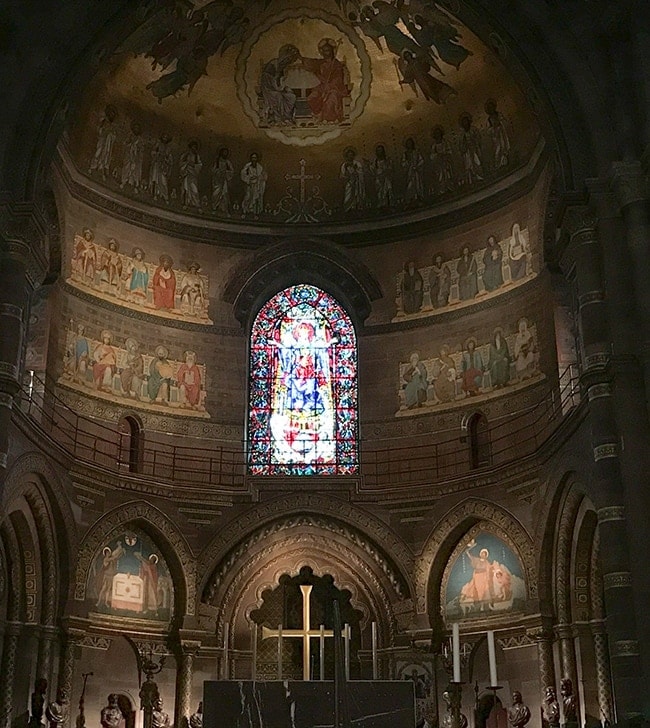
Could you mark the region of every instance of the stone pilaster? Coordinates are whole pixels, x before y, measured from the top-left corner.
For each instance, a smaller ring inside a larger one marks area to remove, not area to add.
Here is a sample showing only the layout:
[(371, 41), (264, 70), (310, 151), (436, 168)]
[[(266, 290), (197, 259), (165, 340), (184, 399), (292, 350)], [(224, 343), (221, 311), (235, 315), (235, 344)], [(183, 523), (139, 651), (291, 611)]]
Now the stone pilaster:
[(527, 634), (536, 641), (537, 648), (539, 679), (542, 693), (549, 686), (556, 688), (556, 680), (553, 650), (553, 642), (554, 636), (551, 630), (540, 627), (527, 630)]
[(14, 714), (13, 695), (18, 645), (22, 626), (19, 622), (7, 622), (5, 627), (0, 675), (4, 676), (0, 683), (0, 728), (11, 728), (15, 718)]
[(576, 656), (575, 649), (575, 640), (573, 626), (568, 624), (560, 624), (555, 627), (558, 640), (560, 657), (561, 673), (561, 678), (567, 678), (571, 679), (574, 689), (577, 693), (578, 684)]
[[(75, 670), (75, 664), (80, 643), (84, 636), (81, 630), (67, 628), (61, 656), (59, 673), (58, 688), (62, 689), (66, 692), (69, 702), (73, 693)], [(69, 725), (62, 724), (59, 728), (69, 728)], [(72, 716), (72, 702), (70, 706), (69, 716)], [(70, 718), (68, 723), (71, 724)]]
[(51, 685), (52, 679), (54, 660), (58, 638), (58, 629), (50, 625), (40, 625), (39, 631), (38, 654), (37, 658), (36, 677), (43, 677), (48, 681), (48, 685)]

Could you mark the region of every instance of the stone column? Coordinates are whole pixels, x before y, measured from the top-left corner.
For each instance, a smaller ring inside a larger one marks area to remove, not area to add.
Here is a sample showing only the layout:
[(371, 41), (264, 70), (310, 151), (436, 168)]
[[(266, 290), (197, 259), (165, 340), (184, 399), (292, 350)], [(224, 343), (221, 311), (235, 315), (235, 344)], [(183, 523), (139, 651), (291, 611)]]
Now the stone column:
[(595, 221), (584, 220), (573, 232), (563, 263), (565, 270), (575, 276), (578, 296), (583, 366), (581, 382), (587, 393), (594, 465), (589, 480), (589, 493), (598, 510), (601, 570), (605, 591), (605, 605), (611, 657), (612, 673), (619, 721), (637, 716), (642, 713), (641, 667), (636, 618), (630, 605), (634, 604), (630, 566), (629, 544), (625, 514), (625, 491), (620, 462), (620, 434), (617, 427), (612, 397), (611, 351), (600, 254)]
[(14, 718), (13, 691), (15, 675), (17, 650), (22, 626), (19, 622), (6, 622), (5, 627), (3, 646), (2, 662), (0, 672), (3, 677), (0, 681), (0, 728), (11, 728)]
[(191, 640), (183, 640), (181, 644), (176, 679), (176, 693), (174, 725), (178, 728), (187, 728), (189, 717), (193, 712), (191, 702), (194, 658), (200, 646), (200, 642)]
[(593, 641), (595, 661), (598, 697), (598, 701), (600, 713), (600, 718), (602, 723), (609, 722), (610, 724), (614, 722), (612, 705), (613, 705), (610, 676), (611, 674), (611, 668), (609, 656), (609, 650), (604, 622), (601, 620), (594, 620), (590, 624)]
[[(68, 628), (65, 634), (65, 639), (62, 652), (61, 657), (57, 688), (63, 689), (66, 692), (69, 703), (69, 718), (68, 725), (63, 724), (58, 728), (67, 728), (72, 724), (73, 708), (72, 696), (74, 687), (75, 665), (80, 644), (84, 634), (81, 630)], [(50, 691), (51, 694), (56, 691)]]
[(553, 634), (551, 630), (540, 627), (528, 630), (527, 634), (536, 641), (537, 646), (538, 664), (540, 685), (542, 694), (546, 687), (551, 686), (557, 690), (553, 650)]
[(0, 484), (4, 479), (9, 457), (8, 448), (9, 427), (14, 399), (20, 387), (22, 375), (21, 371), (25, 325), (28, 319), (30, 293), (43, 279), (46, 267), (43, 251), (46, 238), (46, 229), (41, 219), (35, 212), (33, 206), (28, 204), (18, 205), (0, 205), (0, 330), (3, 334), (0, 338)]
[(570, 678), (576, 694), (578, 693), (578, 683), (574, 633), (572, 625), (566, 624), (558, 624), (555, 629), (557, 634), (560, 651), (561, 678)]
[(48, 685), (52, 685), (52, 678), (54, 658), (57, 643), (58, 629), (50, 625), (40, 625), (39, 632), (38, 655), (37, 659), (36, 678), (43, 677), (48, 681)]

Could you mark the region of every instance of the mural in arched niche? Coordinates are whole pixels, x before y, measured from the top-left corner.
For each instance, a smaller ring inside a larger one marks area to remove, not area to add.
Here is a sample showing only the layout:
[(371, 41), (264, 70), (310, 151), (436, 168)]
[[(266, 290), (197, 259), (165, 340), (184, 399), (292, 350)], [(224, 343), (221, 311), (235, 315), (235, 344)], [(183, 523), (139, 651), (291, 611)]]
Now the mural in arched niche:
[(526, 587), (523, 568), (519, 557), (511, 546), (502, 538), (485, 530), (479, 530), (463, 538), (452, 554), (444, 573), (441, 589), (441, 609), (445, 620), (482, 619), (522, 609), (526, 598)]
[(86, 582), (86, 600), (90, 611), (100, 615), (108, 615), (115, 617), (137, 618), (158, 621), (169, 621), (173, 612), (174, 598), (174, 586), (167, 563), (157, 547), (145, 533), (138, 529), (124, 528), (105, 540), (92, 559)]

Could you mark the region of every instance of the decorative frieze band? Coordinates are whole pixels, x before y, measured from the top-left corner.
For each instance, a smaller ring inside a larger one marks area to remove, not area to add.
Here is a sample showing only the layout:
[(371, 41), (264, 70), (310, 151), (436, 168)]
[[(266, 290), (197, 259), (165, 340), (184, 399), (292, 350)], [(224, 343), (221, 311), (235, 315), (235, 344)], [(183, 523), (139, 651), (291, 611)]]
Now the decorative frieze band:
[(614, 458), (618, 458), (618, 443), (614, 442), (615, 443), (605, 443), (594, 447), (593, 450), (595, 462), (606, 459)]
[(502, 650), (516, 649), (530, 646), (536, 644), (536, 640), (526, 634), (518, 635), (500, 638), (497, 641)]
[(0, 407), (5, 407), (12, 410), (13, 402), (13, 395), (6, 393), (0, 393)]
[(584, 357), (586, 368), (602, 368), (607, 366), (611, 357), (610, 352), (601, 350), (588, 353), (585, 353), (585, 357)]
[(103, 636), (93, 635), (85, 635), (79, 642), (80, 646), (90, 648), (90, 649), (107, 650), (111, 647), (112, 639)]
[(617, 640), (619, 641), (614, 641), (611, 650), (612, 657), (627, 657), (638, 656), (640, 653), (638, 640)]
[(598, 522), (601, 523), (612, 521), (625, 521), (625, 506), (621, 505), (616, 505), (599, 508), (597, 511)]
[(612, 572), (603, 575), (603, 584), (605, 590), (616, 588), (622, 588), (631, 587), (632, 583), (631, 572)]

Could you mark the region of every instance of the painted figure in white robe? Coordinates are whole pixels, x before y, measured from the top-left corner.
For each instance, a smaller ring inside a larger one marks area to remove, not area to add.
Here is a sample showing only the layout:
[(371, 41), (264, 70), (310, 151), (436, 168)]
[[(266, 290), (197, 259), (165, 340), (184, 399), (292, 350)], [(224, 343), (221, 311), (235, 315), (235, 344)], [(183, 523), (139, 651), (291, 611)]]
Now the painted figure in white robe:
[(98, 137), (95, 151), (90, 164), (90, 172), (97, 171), (102, 175), (102, 179), (106, 180), (111, 173), (110, 165), (111, 165), (114, 144), (117, 134), (115, 121), (117, 117), (117, 111), (115, 107), (109, 104), (106, 107), (98, 128)]
[(197, 140), (191, 140), (188, 145), (188, 150), (182, 154), (180, 158), (181, 186), (181, 194), (182, 204), (184, 208), (193, 207), (200, 210), (201, 206), (201, 202), (199, 188), (199, 175), (203, 165), (199, 152), (199, 144)]
[(340, 177), (344, 182), (344, 191), (343, 208), (345, 212), (360, 210), (365, 209), (365, 202), (366, 198), (363, 165), (356, 158), (356, 152), (351, 146), (345, 150), (343, 162), (340, 169)]
[(120, 187), (123, 188), (127, 185), (133, 188), (134, 192), (138, 193), (142, 184), (142, 175), (145, 146), (145, 142), (142, 136), (142, 131), (141, 126), (136, 122), (131, 123), (131, 137), (125, 149), (121, 177), (121, 182)]
[(162, 134), (151, 153), (151, 163), (149, 177), (149, 189), (155, 201), (161, 199), (168, 204), (169, 201), (169, 177), (171, 173), (173, 158), (169, 145), (171, 140), (170, 136), (166, 134)]
[(257, 218), (264, 211), (264, 197), (267, 179), (267, 173), (260, 163), (258, 154), (254, 152), (250, 155), (249, 160), (241, 171), (240, 176), (246, 186), (246, 190), (244, 198), (242, 202), (242, 211), (244, 215), (252, 215)]
[(228, 147), (222, 147), (212, 167), (212, 209), (227, 216), (230, 212), (230, 189), (234, 173), (234, 168), (229, 158), (230, 154)]

